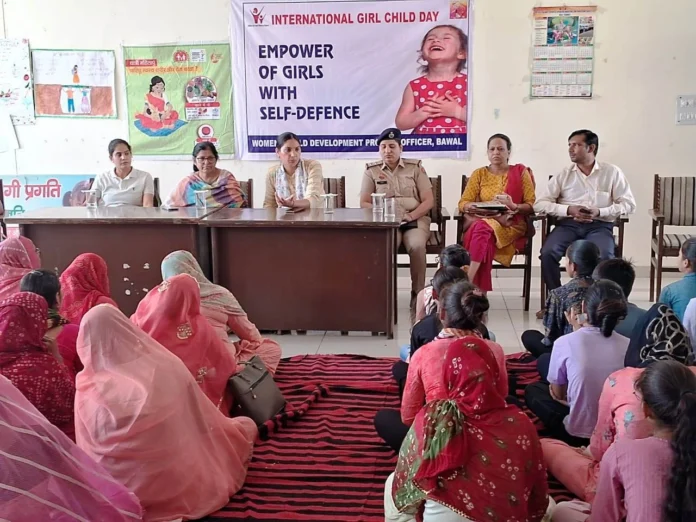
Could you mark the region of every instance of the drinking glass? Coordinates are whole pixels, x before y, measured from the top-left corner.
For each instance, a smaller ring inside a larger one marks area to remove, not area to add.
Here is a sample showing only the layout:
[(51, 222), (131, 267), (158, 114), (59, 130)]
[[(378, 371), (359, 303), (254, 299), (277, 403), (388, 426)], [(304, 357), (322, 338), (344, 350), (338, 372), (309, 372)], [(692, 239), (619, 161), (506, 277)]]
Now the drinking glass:
[(207, 202), (208, 190), (198, 190), (194, 191), (195, 199), (195, 205), (196, 209), (207, 209)]
[(385, 200), (385, 194), (379, 193), (374, 193), (371, 195), (372, 199), (373, 212), (382, 214), (384, 212)]
[(391, 197), (384, 200), (385, 208), (385, 218), (390, 219), (394, 219), (396, 216), (396, 198)]
[(336, 207), (336, 200), (337, 194), (323, 194), (321, 196), (323, 204), (324, 213), (329, 214), (333, 214)]
[(94, 189), (90, 189), (88, 190), (82, 190), (82, 192), (85, 196), (85, 207), (92, 209), (97, 208), (97, 191)]

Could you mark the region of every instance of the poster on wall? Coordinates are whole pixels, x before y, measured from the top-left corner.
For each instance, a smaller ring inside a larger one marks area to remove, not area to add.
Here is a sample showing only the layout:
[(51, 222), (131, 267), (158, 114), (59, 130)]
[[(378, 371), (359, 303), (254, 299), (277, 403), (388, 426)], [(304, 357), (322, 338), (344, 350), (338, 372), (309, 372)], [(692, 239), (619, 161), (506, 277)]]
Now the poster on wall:
[(385, 128), (396, 127), (402, 130), (404, 149), (421, 157), (468, 157), (468, 123), (471, 112), (468, 63), (470, 52), (470, 0), (382, 0), (264, 1), (232, 0), (231, 40), (234, 45), (233, 75), (236, 118), (237, 149), (243, 159), (270, 159), (274, 156), (276, 135), (290, 130), (301, 137), (303, 151), (319, 158), (369, 158), (377, 156), (376, 138)]
[(209, 141), (214, 143), (220, 154), (230, 155), (234, 153), (234, 135), (230, 46), (226, 43), (213, 44), (181, 44), (123, 48), (130, 143), (136, 155), (161, 156), (190, 156), (195, 145), (200, 142)]
[(36, 115), (50, 117), (87, 118), (117, 118), (115, 91), (115, 53), (110, 50), (32, 50), (32, 57), (34, 76)]
[(596, 12), (596, 6), (588, 6), (572, 7), (538, 7), (533, 10), (534, 27), (533, 38), (533, 56), (531, 80), (531, 98), (590, 98), (592, 94), (594, 59), (594, 35)]
[(12, 123), (16, 125), (31, 124), (35, 123), (33, 87), (29, 45), (29, 41), (25, 39), (0, 39), (0, 111), (8, 113), (12, 119)]
[(82, 191), (90, 188), (92, 176), (88, 175), (9, 176), (4, 175), (0, 177), (3, 184), (3, 192), (5, 208), (5, 215), (10, 216), (18, 215), (28, 211), (43, 208), (51, 208), (65, 206), (82, 206), (85, 200), (85, 196)]

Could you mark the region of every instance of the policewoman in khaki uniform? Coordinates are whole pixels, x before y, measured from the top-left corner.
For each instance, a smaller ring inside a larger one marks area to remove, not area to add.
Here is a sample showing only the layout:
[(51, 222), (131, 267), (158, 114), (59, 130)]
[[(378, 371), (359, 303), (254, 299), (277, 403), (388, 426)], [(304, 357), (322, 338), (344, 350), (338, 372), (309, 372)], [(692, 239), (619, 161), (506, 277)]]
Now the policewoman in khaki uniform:
[(410, 267), (412, 287), (411, 308), (414, 307), (416, 294), (425, 286), (426, 267), (426, 244), (430, 235), (430, 221), (429, 213), (434, 205), (434, 198), (430, 181), (420, 160), (400, 158), (404, 148), (401, 143), (401, 132), (393, 127), (383, 131), (377, 140), (382, 160), (367, 164), (363, 177), (360, 196), (361, 208), (372, 208), (371, 193), (383, 193), (388, 197), (395, 197), (397, 204), (397, 217), (401, 217), (403, 223), (397, 234), (397, 249), (403, 243), (410, 258)]

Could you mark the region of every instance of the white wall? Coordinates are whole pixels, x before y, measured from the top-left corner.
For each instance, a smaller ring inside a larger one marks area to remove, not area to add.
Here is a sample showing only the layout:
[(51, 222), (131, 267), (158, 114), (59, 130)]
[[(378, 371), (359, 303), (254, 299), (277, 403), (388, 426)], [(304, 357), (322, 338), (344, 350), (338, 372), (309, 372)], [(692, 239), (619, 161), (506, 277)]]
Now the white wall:
[[(696, 147), (696, 127), (675, 126), (675, 96), (696, 93), (696, 33), (692, 25), (696, 15), (695, 0), (598, 0), (599, 12), (596, 27), (596, 62), (593, 100), (529, 100), (529, 69), (531, 45), (531, 12), (534, 5), (557, 5), (563, 2), (522, 0), (474, 0), (472, 76), (474, 114), (470, 127), (473, 138), (471, 161), (428, 160), (424, 163), (430, 175), (442, 174), (444, 182), (444, 204), (452, 213), (458, 200), (461, 176), (486, 163), (485, 141), (494, 132), (508, 133), (513, 142), (513, 158), (532, 167), (541, 183), (567, 163), (566, 138), (573, 129), (588, 127), (600, 135), (600, 158), (619, 165), (628, 176), (639, 206), (627, 229), (626, 254), (639, 265), (648, 266), (650, 221), (646, 212), (652, 201), (653, 174), (696, 175), (692, 160)], [(27, 37), (35, 48), (114, 48), (117, 53), (118, 108), (121, 118), (114, 121), (94, 120), (37, 119), (37, 125), (17, 127), (21, 149), (12, 154), (0, 154), (0, 171), (4, 174), (94, 174), (110, 167), (105, 146), (113, 137), (127, 138), (120, 45), (224, 40), (229, 38), (229, 0), (210, 0), (200, 3), (177, 0), (3, 0), (5, 37)], [(323, 161), (325, 176), (347, 176), (348, 205), (355, 205), (364, 161)], [(177, 180), (189, 172), (190, 163), (178, 161), (136, 162), (137, 166), (161, 178), (162, 193), (167, 194)], [(222, 165), (241, 179), (253, 178), (256, 184), (255, 205), (260, 206), (263, 196), (263, 176), (269, 164), (260, 162), (223, 161)], [(453, 227), (448, 240), (455, 240)]]

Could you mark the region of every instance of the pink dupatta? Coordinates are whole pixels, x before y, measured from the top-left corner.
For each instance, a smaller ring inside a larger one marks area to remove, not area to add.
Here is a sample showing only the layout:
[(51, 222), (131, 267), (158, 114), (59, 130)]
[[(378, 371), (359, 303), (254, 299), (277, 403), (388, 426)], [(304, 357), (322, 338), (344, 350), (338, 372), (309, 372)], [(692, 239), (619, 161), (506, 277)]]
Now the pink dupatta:
[(50, 520), (65, 521), (85, 520), (105, 522), (134, 522), (142, 520), (142, 511), (138, 499), (97, 464), (44, 417), (10, 381), (0, 375), (0, 515), (2, 519), (15, 520), (46, 521)]
[(151, 522), (201, 518), (223, 507), (244, 483), (257, 429), (252, 420), (244, 417), (226, 418), (205, 396), (185, 365), (175, 356), (137, 327), (112, 305), (99, 305), (87, 312), (82, 321), (77, 348), (85, 369), (78, 374), (75, 413), (77, 444), (91, 457), (138, 496), (146, 513), (145, 520)]
[(87, 253), (78, 255), (60, 276), (62, 299), (60, 310), (61, 314), (71, 322), (78, 325), (87, 311), (99, 304), (117, 304), (110, 298), (110, 285), (107, 265), (104, 259), (97, 254)]
[(20, 280), (29, 272), (40, 268), (41, 264), (37, 249), (32, 241), (26, 237), (20, 236), (20, 237), (7, 239), (0, 243), (0, 300), (4, 299), (20, 291)]
[(140, 303), (131, 320), (145, 332), (183, 361), (208, 398), (225, 413), (229, 412), (231, 401), (226, 395), (226, 387), (229, 377), (236, 372), (237, 365), (235, 358), (200, 311), (201, 302), (198, 284), (192, 276), (182, 273), (169, 279), (150, 291)]

